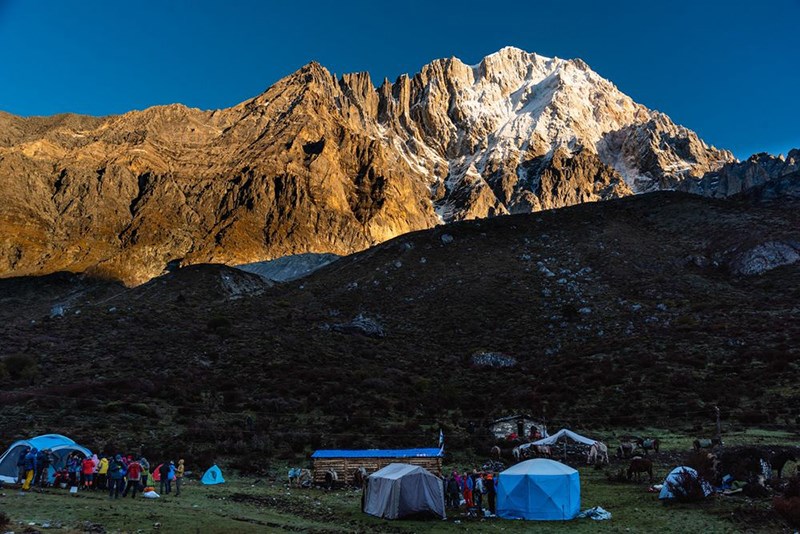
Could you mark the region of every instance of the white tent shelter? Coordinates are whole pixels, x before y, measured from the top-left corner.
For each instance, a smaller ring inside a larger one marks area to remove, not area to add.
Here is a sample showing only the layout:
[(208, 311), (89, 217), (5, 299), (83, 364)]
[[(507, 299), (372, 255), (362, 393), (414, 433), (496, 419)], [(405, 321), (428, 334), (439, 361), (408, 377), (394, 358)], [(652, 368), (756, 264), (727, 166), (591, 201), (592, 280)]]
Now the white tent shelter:
[(363, 511), (374, 516), (389, 519), (395, 519), (410, 515), (423, 514), (427, 513), (442, 518), (446, 518), (443, 483), (441, 479), (420, 466), (400, 463), (392, 463), (370, 475), (364, 489)]
[(595, 445), (596, 440), (583, 436), (567, 429), (562, 429), (548, 437), (526, 444), (520, 445), (520, 450), (524, 450), (532, 446), (551, 446), (563, 443), (564, 447), (564, 455), (566, 458), (566, 447), (568, 443), (577, 443), (589, 446)]

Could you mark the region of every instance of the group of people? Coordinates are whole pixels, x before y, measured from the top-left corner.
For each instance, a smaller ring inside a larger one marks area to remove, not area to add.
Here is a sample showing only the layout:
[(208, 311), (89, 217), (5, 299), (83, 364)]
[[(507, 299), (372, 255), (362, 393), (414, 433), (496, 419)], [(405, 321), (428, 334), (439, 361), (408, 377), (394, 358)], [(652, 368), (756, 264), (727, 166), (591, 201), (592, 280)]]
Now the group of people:
[[(22, 485), (22, 491), (28, 491), (33, 487), (43, 488), (49, 485), (56, 487), (78, 487), (88, 490), (107, 490), (110, 498), (126, 497), (130, 493), (133, 499), (138, 492), (154, 491), (155, 474), (146, 458), (120, 454), (109, 456), (94, 454), (89, 458), (76, 451), (71, 452), (57, 470), (58, 458), (48, 449), (26, 448), (20, 456), (17, 465), (19, 471), (18, 480)], [(156, 468), (159, 479), (160, 494), (170, 494), (175, 483), (175, 496), (180, 496), (185, 469), (184, 459), (180, 459), (177, 465), (172, 461), (164, 462)], [(55, 471), (51, 482), (49, 472), (51, 465)]]
[(474, 512), (480, 516), (484, 516), (484, 498), (486, 502), (486, 507), (491, 515), (496, 515), (497, 473), (485, 472), (474, 469), (471, 474), (465, 471), (461, 474), (454, 470), (444, 481), (445, 487), (446, 507), (452, 509), (458, 509), (462, 504), (466, 507), (468, 512)]

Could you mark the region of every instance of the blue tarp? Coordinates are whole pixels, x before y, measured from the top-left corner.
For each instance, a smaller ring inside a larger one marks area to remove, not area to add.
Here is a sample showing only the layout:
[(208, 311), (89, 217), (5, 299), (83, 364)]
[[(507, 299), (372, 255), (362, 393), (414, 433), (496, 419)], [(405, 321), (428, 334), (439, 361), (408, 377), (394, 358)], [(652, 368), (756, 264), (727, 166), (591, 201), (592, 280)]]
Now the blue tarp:
[(201, 480), (201, 483), (205, 485), (212, 485), (224, 483), (225, 481), (221, 471), (217, 465), (214, 465), (206, 471)]
[(442, 452), (440, 448), (419, 448), (415, 449), (378, 449), (356, 450), (318, 450), (312, 454), (312, 458), (399, 458), (422, 457), (438, 457), (442, 456)]
[(571, 520), (580, 512), (580, 480), (578, 471), (559, 462), (546, 459), (532, 459), (515, 465), (499, 474), (497, 490), (497, 516), (508, 519), (549, 520)]

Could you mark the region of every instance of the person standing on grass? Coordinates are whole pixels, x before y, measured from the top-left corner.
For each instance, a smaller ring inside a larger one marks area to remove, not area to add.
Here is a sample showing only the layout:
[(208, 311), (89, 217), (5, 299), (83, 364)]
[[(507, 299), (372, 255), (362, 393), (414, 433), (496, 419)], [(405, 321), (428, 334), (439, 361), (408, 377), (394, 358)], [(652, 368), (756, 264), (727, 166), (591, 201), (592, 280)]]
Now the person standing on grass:
[(126, 474), (126, 468), (122, 460), (121, 455), (117, 454), (109, 463), (108, 475), (109, 491), (109, 498), (118, 499), (123, 490), (124, 482), (124, 478)]
[(462, 490), (464, 498), (465, 499), (467, 508), (471, 508), (474, 506), (473, 499), (472, 495), (474, 486), (472, 479), (465, 470), (462, 476)]
[(67, 467), (69, 475), (70, 486), (73, 487), (77, 486), (79, 481), (81, 469), (81, 463), (77, 452), (74, 452), (69, 455), (67, 462)]
[(483, 495), (485, 492), (485, 487), (483, 478), (481, 473), (476, 472), (474, 476), (474, 487), (473, 498), (475, 505), (480, 512), (482, 509), (482, 505)]
[(129, 462), (127, 469), (127, 485), (123, 493), (123, 498), (127, 496), (129, 489), (134, 499), (136, 494), (139, 489), (142, 471), (142, 465), (136, 460)]
[(448, 508), (453, 509), (458, 509), (459, 505), (459, 487), (455, 477), (455, 473), (451, 473), (447, 480), (446, 492), (447, 498), (447, 504)]
[(175, 471), (176, 497), (180, 495), (181, 491), (182, 483), (185, 471), (185, 464), (184, 459), (179, 459), (178, 465)]
[(53, 462), (54, 458), (51, 449), (46, 449), (42, 451), (37, 459), (40, 474), (38, 478), (38, 486), (40, 490), (47, 486), (49, 481), (49, 469)]
[(26, 456), (30, 451), (30, 447), (24, 447), (17, 461), (17, 483), (21, 484), (24, 482), (26, 474), (25, 468)]
[(148, 461), (145, 457), (140, 457), (139, 463), (142, 468), (142, 473), (141, 486), (143, 492), (144, 488), (149, 486), (150, 472), (150, 465)]
[(93, 461), (91, 457), (88, 457), (83, 460), (81, 464), (82, 474), (82, 484), (85, 489), (92, 489), (93, 487), (95, 466)]
[(169, 463), (168, 480), (169, 483), (168, 488), (168, 493), (171, 491), (175, 478), (176, 469), (174, 461), (170, 461)]
[(45, 450), (40, 450), (37, 452), (36, 465), (36, 470), (33, 482), (33, 486), (42, 488), (41, 480), (42, 481), (43, 470), (46, 477), (45, 457), (47, 456)]
[(170, 462), (165, 461), (159, 468), (160, 482), (159, 488), (162, 495), (171, 493), (171, 481), (169, 477), (170, 471)]
[(37, 449), (32, 447), (25, 456), (25, 461), (24, 466), (25, 472), (25, 476), (22, 488), (23, 491), (29, 491), (36, 472), (36, 467)]
[(497, 473), (493, 474), (489, 473), (485, 484), (488, 504), (489, 510), (492, 515), (496, 515), (496, 487)]
[(107, 489), (107, 477), (109, 466), (109, 460), (103, 455), (99, 460), (97, 468), (97, 473), (96, 488), (103, 490)]

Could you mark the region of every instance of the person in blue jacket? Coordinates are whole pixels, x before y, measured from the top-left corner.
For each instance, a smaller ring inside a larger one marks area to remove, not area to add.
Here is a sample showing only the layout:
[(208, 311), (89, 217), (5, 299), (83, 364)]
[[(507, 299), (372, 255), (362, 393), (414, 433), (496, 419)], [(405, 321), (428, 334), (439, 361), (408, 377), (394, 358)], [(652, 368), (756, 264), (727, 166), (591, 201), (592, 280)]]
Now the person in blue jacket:
[(108, 474), (109, 494), (109, 499), (117, 499), (124, 490), (125, 482), (124, 478), (127, 472), (127, 469), (122, 459), (121, 455), (117, 454), (111, 461), (109, 464)]
[(17, 464), (17, 472), (18, 470), (17, 479), (17, 483), (21, 485), (24, 481), (26, 473), (25, 470), (25, 463), (27, 454), (30, 452), (30, 447), (24, 447), (21, 452), (20, 456), (18, 457)]
[(37, 460), (37, 448), (31, 448), (29, 452), (25, 456), (25, 461), (24, 465), (25, 473), (25, 479), (22, 488), (23, 491), (29, 491), (35, 475)]

